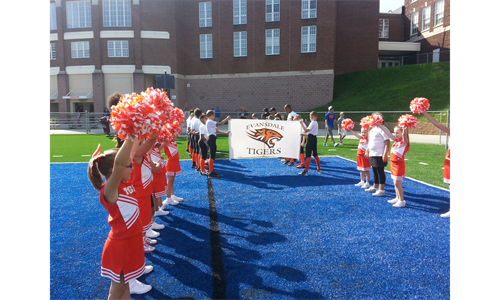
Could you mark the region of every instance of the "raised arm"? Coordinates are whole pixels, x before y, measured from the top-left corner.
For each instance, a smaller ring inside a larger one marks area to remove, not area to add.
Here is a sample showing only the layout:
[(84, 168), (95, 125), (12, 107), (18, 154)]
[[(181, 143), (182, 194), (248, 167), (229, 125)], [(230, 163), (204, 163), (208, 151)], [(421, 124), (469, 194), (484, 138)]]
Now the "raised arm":
[(135, 143), (129, 140), (125, 140), (123, 144), (118, 151), (115, 157), (112, 174), (107, 178), (106, 183), (104, 187), (104, 197), (108, 203), (116, 203), (118, 196), (118, 187), (122, 179), (123, 173), (128, 164), (131, 163), (130, 158), (131, 151), (133, 144)]
[(351, 129), (350, 131), (353, 135), (359, 139), (363, 138), (362, 137), (362, 136), (358, 134), (354, 131)]
[(225, 123), (232, 118), (228, 115), (225, 119), (221, 121), (216, 123), (217, 127), (219, 125), (223, 125)]
[(383, 125), (377, 124), (377, 126), (383, 130), (392, 140), (395, 140), (396, 138), (390, 131), (387, 127)]
[(443, 125), (436, 120), (425, 111), (421, 113), (435, 126), (444, 132), (448, 134), (450, 134), (450, 128)]

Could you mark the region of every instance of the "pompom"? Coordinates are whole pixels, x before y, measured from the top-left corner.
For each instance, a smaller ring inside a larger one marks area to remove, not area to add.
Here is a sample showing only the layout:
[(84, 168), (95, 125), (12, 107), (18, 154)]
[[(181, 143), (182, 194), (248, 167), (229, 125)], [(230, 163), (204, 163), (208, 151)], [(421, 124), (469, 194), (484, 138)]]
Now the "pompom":
[(360, 124), (362, 127), (363, 128), (370, 128), (369, 125), (369, 120), (371, 116), (366, 116), (361, 119)]
[(382, 116), (380, 115), (369, 115), (371, 116), (367, 116), (361, 119), (361, 126), (364, 128), (370, 128), (370, 129), (376, 126), (377, 124), (382, 125), (384, 121)]
[(157, 141), (159, 143), (167, 142), (172, 143), (175, 141), (175, 137), (172, 134), (167, 128), (168, 124), (165, 124), (162, 131), (159, 135)]
[(111, 107), (112, 110), (110, 120), (114, 130), (120, 139), (128, 139), (132, 134), (140, 140), (148, 138), (150, 133), (159, 133), (161, 129), (162, 125), (160, 118), (156, 112), (154, 106), (144, 99), (143, 95), (138, 95), (134, 93), (122, 95), (118, 104)]
[(148, 105), (154, 106), (155, 112), (159, 115), (162, 125), (169, 123), (173, 121), (173, 112), (174, 108), (165, 91), (158, 89), (154, 89), (151, 87), (145, 91), (140, 94), (144, 97), (144, 101), (148, 102)]
[(354, 127), (354, 123), (351, 119), (347, 118), (343, 120), (341, 126), (342, 124), (342, 128), (347, 131), (350, 130), (352, 130)]
[(405, 128), (407, 129), (412, 128), (416, 128), (418, 125), (418, 119), (414, 116), (409, 114), (405, 114), (405, 115), (400, 116), (398, 120), (398, 124), (401, 128)]
[(422, 112), (427, 111), (428, 111), (430, 107), (429, 100), (421, 97), (422, 98), (415, 98), (411, 101), (410, 105), (410, 109), (413, 113), (417, 113), (420, 115)]

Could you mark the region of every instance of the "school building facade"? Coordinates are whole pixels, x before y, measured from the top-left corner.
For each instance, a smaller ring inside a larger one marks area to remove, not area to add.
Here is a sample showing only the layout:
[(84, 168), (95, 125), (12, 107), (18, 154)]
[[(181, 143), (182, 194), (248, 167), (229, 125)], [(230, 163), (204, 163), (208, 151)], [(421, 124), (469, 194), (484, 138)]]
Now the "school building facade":
[[(218, 107), (223, 111), (239, 111), (243, 106), (248, 111), (261, 111), (263, 107), (277, 107), (279, 111), (287, 102), (297, 111), (307, 110), (329, 103), (333, 96), (335, 75), (378, 68), (381, 51), (379, 0), (214, 0), (210, 1), (160, 0), (88, 0), (82, 1), (50, 0), (50, 109), (54, 112), (75, 112), (81, 109), (93, 112), (103, 112), (107, 96), (115, 92), (125, 93), (140, 92), (151, 86), (156, 87), (156, 76), (166, 74), (175, 76), (175, 87), (168, 92), (175, 106), (185, 109), (199, 107), (205, 110)], [(389, 31), (391, 36), (395, 35), (392, 22)], [(407, 42), (403, 34), (397, 42)], [(401, 16), (401, 26), (407, 26)]]

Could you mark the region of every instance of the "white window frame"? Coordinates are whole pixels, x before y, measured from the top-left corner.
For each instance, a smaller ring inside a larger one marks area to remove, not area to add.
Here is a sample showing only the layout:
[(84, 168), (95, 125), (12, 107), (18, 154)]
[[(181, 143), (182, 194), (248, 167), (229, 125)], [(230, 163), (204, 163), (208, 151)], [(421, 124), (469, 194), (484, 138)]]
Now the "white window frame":
[(76, 42), (71, 42), (71, 58), (75, 59), (84, 58), (90, 58), (90, 56), (89, 41), (80, 41)]
[(50, 30), (57, 30), (57, 24), (56, 11), (56, 7), (55, 3), (50, 3)]
[(311, 25), (313, 26), (303, 26), (301, 29), (301, 53), (312, 53), (316, 52), (316, 44), (317, 30), (317, 26), (315, 25)]
[(279, 55), (280, 49), (280, 29), (267, 29), (265, 35), (266, 33), (266, 55)]
[(66, 11), (67, 27), (68, 29), (79, 28), (88, 28), (92, 27), (91, 8), (91, 1), (66, 1)]
[(212, 34), (200, 34), (200, 58), (203, 59), (208, 59), (213, 58), (212, 38)]
[(247, 1), (245, 0), (233, 0), (233, 25), (247, 24)]
[(129, 57), (129, 42), (125, 40), (110, 40), (107, 42), (108, 48), (108, 57), (112, 58), (119, 57)]
[(55, 43), (50, 43), (50, 60), (56, 60), (56, 52)]
[(234, 57), (246, 57), (247, 55), (247, 33), (246, 31), (242, 31), (240, 32), (234, 32)]
[(431, 19), (431, 7), (430, 5), (425, 7), (422, 10), (422, 27), (421, 31), (425, 31), (430, 29), (431, 22), (430, 17)]
[(440, 0), (440, 1), (435, 2), (434, 13), (434, 26), (440, 25), (444, 23), (444, 7), (445, 5), (444, 0)]
[(266, 0), (266, 22), (273, 22), (280, 21), (280, 0)]
[(199, 27), (212, 27), (212, 2), (200, 2), (199, 5)]
[(103, 0), (102, 3), (103, 9), (103, 27), (131, 27), (132, 23), (131, 1), (129, 0)]
[(302, 7), (301, 11), (302, 19), (308, 19), (317, 18), (317, 0), (302, 0)]
[(389, 19), (379, 19), (379, 38), (389, 38)]
[(410, 36), (416, 35), (418, 32), (418, 27), (419, 15), (419, 11), (412, 13), (410, 19)]

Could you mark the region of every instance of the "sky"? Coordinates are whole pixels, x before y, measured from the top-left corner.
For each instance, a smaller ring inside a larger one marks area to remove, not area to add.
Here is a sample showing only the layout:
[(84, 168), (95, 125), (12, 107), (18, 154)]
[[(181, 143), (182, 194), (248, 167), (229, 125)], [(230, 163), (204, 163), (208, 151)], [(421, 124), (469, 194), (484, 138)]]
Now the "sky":
[(393, 10), (398, 8), (404, 5), (404, 0), (380, 0), (380, 8), (379, 12), (388, 12), (389, 10)]

